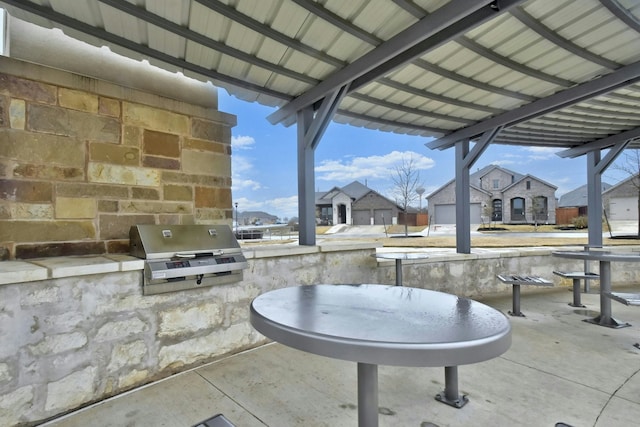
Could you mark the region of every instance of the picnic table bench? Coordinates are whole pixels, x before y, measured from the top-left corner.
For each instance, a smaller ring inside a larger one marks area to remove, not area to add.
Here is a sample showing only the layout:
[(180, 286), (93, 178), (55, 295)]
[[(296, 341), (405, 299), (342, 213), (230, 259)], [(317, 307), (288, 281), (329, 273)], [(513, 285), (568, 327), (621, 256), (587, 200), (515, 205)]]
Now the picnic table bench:
[[(609, 297), (609, 298), (624, 304), (628, 306), (640, 306), (640, 293), (633, 293), (611, 292), (606, 292), (605, 296)], [(633, 347), (640, 349), (640, 343), (635, 343)]]
[(512, 285), (512, 311), (507, 312), (512, 316), (525, 317), (525, 316), (520, 310), (520, 286), (523, 285), (546, 286), (553, 286), (553, 282), (538, 276), (526, 275), (512, 275), (498, 275), (497, 277), (504, 283)]
[(580, 286), (580, 280), (585, 280), (585, 292), (587, 292), (588, 285), (586, 285), (588, 280), (599, 279), (600, 276), (598, 274), (589, 272), (581, 271), (566, 272), (560, 271), (553, 271), (553, 273), (564, 278), (569, 278), (573, 280), (573, 302), (568, 304), (574, 307), (586, 307), (581, 303)]

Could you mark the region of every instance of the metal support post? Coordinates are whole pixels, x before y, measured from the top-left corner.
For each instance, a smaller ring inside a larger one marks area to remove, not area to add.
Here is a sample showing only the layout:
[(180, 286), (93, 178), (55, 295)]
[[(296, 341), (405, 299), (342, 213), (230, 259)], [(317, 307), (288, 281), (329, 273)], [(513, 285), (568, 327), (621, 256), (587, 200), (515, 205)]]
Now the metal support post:
[(520, 285), (518, 284), (513, 284), (512, 287), (513, 287), (512, 296), (512, 311), (508, 311), (511, 316), (524, 317), (526, 316), (520, 311)]
[(359, 427), (378, 427), (378, 366), (374, 364), (358, 363), (358, 411)]
[(469, 400), (467, 396), (459, 394), (458, 385), (458, 373), (457, 366), (452, 366), (450, 367), (445, 367), (445, 388), (443, 392), (436, 395), (435, 399), (441, 402), (457, 408), (462, 408)]
[(397, 259), (395, 260), (396, 272), (396, 286), (403, 286), (402, 269), (402, 261), (401, 259)]

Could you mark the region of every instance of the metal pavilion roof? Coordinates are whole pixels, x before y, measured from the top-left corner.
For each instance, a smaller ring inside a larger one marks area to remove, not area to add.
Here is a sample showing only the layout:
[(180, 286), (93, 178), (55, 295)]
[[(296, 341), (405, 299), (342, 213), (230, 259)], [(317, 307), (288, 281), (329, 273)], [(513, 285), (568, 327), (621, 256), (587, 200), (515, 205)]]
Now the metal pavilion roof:
[(67, 35), (136, 59), (144, 59), (161, 68), (210, 81), (242, 99), (280, 107), (267, 118), (274, 124), (297, 125), (300, 244), (315, 245), (313, 153), (330, 120), (378, 130), (431, 137), (426, 145), (433, 149), (455, 148), (457, 252), (470, 252), (469, 207), (469, 169), (490, 143), (564, 148), (559, 154), (565, 158), (586, 155), (589, 196), (589, 244), (602, 245), (601, 174), (625, 147), (640, 147), (640, 25), (640, 0), (178, 0), (0, 0), (0, 5), (17, 18), (43, 26), (61, 28)]
[(572, 148), (566, 155), (581, 155), (593, 148), (604, 148), (640, 136), (640, 0), (509, 0), (487, 1), (453, 0), (129, 0), (0, 0), (12, 16), (44, 26), (62, 28), (68, 35), (96, 45), (105, 45), (125, 56), (149, 60), (153, 65), (212, 82), (242, 99), (281, 108), (268, 118), (274, 123), (294, 124), (297, 110), (319, 103), (337, 90), (343, 89), (334, 121), (368, 128), (438, 138), (426, 145), (442, 150), (463, 139), (476, 139), (489, 129), (501, 126), (494, 143)]

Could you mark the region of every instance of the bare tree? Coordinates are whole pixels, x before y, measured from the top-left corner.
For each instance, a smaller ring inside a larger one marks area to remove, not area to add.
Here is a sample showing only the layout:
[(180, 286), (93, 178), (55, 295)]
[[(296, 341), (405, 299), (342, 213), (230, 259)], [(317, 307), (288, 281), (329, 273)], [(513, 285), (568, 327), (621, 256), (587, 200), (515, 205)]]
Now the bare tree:
[[(492, 227), (492, 223), (494, 219), (493, 210), (492, 206), (485, 203), (483, 203), (482, 208), (481, 223), (482, 221), (482, 228), (486, 228), (491, 229)], [(488, 224), (485, 224), (485, 219), (488, 219)]]
[(546, 200), (544, 196), (538, 195), (530, 197), (530, 202), (529, 211), (531, 215), (534, 226), (535, 231), (537, 231), (537, 228), (540, 223), (547, 220), (546, 207)]
[(624, 156), (621, 162), (612, 164), (612, 169), (618, 170), (628, 174), (631, 178), (629, 182), (634, 187), (637, 198), (638, 220), (638, 237), (640, 238), (640, 149), (628, 149), (623, 152)]
[(410, 204), (414, 202), (421, 196), (417, 190), (424, 187), (420, 180), (420, 174), (416, 167), (416, 163), (412, 155), (407, 158), (402, 157), (402, 163), (395, 167), (395, 173), (393, 176), (393, 192), (396, 198), (397, 202), (403, 209), (405, 216), (405, 236), (408, 236), (407, 211)]

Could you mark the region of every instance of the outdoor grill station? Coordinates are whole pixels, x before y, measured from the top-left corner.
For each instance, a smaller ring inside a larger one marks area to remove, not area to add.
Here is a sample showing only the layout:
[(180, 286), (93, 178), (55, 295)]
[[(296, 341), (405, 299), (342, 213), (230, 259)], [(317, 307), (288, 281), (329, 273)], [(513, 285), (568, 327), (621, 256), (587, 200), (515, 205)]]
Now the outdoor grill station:
[(130, 252), (132, 256), (145, 259), (143, 279), (143, 295), (149, 295), (238, 282), (243, 279), (243, 271), (248, 265), (235, 236), (228, 225), (149, 225), (133, 225), (130, 230)]

